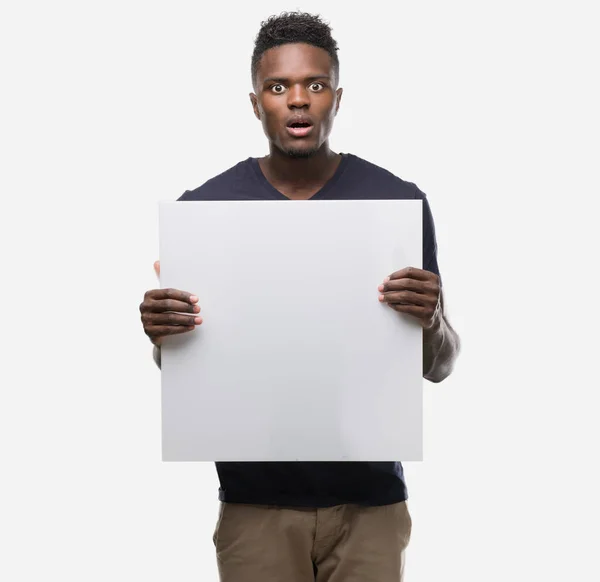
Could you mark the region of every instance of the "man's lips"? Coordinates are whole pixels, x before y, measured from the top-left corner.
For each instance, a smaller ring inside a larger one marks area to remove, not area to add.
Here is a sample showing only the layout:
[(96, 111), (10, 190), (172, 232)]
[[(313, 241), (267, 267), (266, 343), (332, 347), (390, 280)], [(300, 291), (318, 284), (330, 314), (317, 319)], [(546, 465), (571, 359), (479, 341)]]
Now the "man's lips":
[(304, 137), (310, 134), (313, 129), (313, 124), (308, 126), (296, 127), (292, 127), (288, 126), (287, 129), (288, 133), (294, 137)]
[(296, 113), (287, 119), (286, 127), (290, 135), (297, 138), (305, 137), (311, 133), (314, 123), (311, 117), (305, 114)]

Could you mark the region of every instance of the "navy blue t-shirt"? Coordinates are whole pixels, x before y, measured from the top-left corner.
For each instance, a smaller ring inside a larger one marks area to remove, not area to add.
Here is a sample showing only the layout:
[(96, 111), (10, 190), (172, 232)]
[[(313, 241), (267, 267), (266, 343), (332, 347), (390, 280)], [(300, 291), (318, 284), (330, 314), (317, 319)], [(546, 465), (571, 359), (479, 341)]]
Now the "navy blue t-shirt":
[[(219, 500), (229, 502), (281, 506), (324, 507), (350, 503), (375, 506), (400, 502), (408, 498), (401, 462), (216, 462), (220, 484)], [(352, 154), (342, 154), (342, 159), (333, 177), (309, 200), (358, 199), (423, 199), (423, 268), (439, 275), (434, 223), (426, 196), (415, 184), (402, 180), (388, 171)], [(195, 190), (187, 191), (180, 197), (179, 201), (209, 200), (216, 201), (233, 200), (290, 200), (267, 181), (256, 158), (251, 157), (209, 180)], [(398, 265), (399, 270), (406, 265)]]

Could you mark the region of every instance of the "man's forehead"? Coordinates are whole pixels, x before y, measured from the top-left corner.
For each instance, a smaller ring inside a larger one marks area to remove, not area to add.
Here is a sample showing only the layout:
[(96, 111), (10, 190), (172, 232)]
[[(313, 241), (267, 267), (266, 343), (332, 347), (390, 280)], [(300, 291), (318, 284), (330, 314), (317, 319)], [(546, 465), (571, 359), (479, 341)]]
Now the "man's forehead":
[(269, 77), (280, 78), (295, 78), (299, 79), (310, 78), (317, 76), (333, 76), (332, 60), (329, 54), (324, 49), (305, 44), (295, 43), (283, 45), (269, 49), (263, 54), (258, 68), (258, 76), (262, 79)]

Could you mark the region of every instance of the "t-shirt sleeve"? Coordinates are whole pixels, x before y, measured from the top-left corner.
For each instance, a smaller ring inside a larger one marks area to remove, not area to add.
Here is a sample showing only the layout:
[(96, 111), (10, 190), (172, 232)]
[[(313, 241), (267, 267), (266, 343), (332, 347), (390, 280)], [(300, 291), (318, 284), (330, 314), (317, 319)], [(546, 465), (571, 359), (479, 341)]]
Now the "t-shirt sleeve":
[(434, 220), (428, 200), (426, 195), (419, 190), (418, 197), (422, 199), (423, 203), (423, 269), (434, 273), (440, 277), (440, 287), (442, 283), (438, 265), (437, 254), (437, 245)]

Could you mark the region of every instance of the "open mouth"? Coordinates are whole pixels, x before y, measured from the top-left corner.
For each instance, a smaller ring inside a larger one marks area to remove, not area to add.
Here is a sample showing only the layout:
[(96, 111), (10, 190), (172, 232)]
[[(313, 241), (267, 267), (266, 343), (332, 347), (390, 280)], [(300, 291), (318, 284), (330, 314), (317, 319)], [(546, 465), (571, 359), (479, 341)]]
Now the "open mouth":
[(295, 137), (303, 137), (307, 135), (312, 131), (313, 125), (307, 122), (295, 122), (287, 126), (287, 129), (290, 134)]

